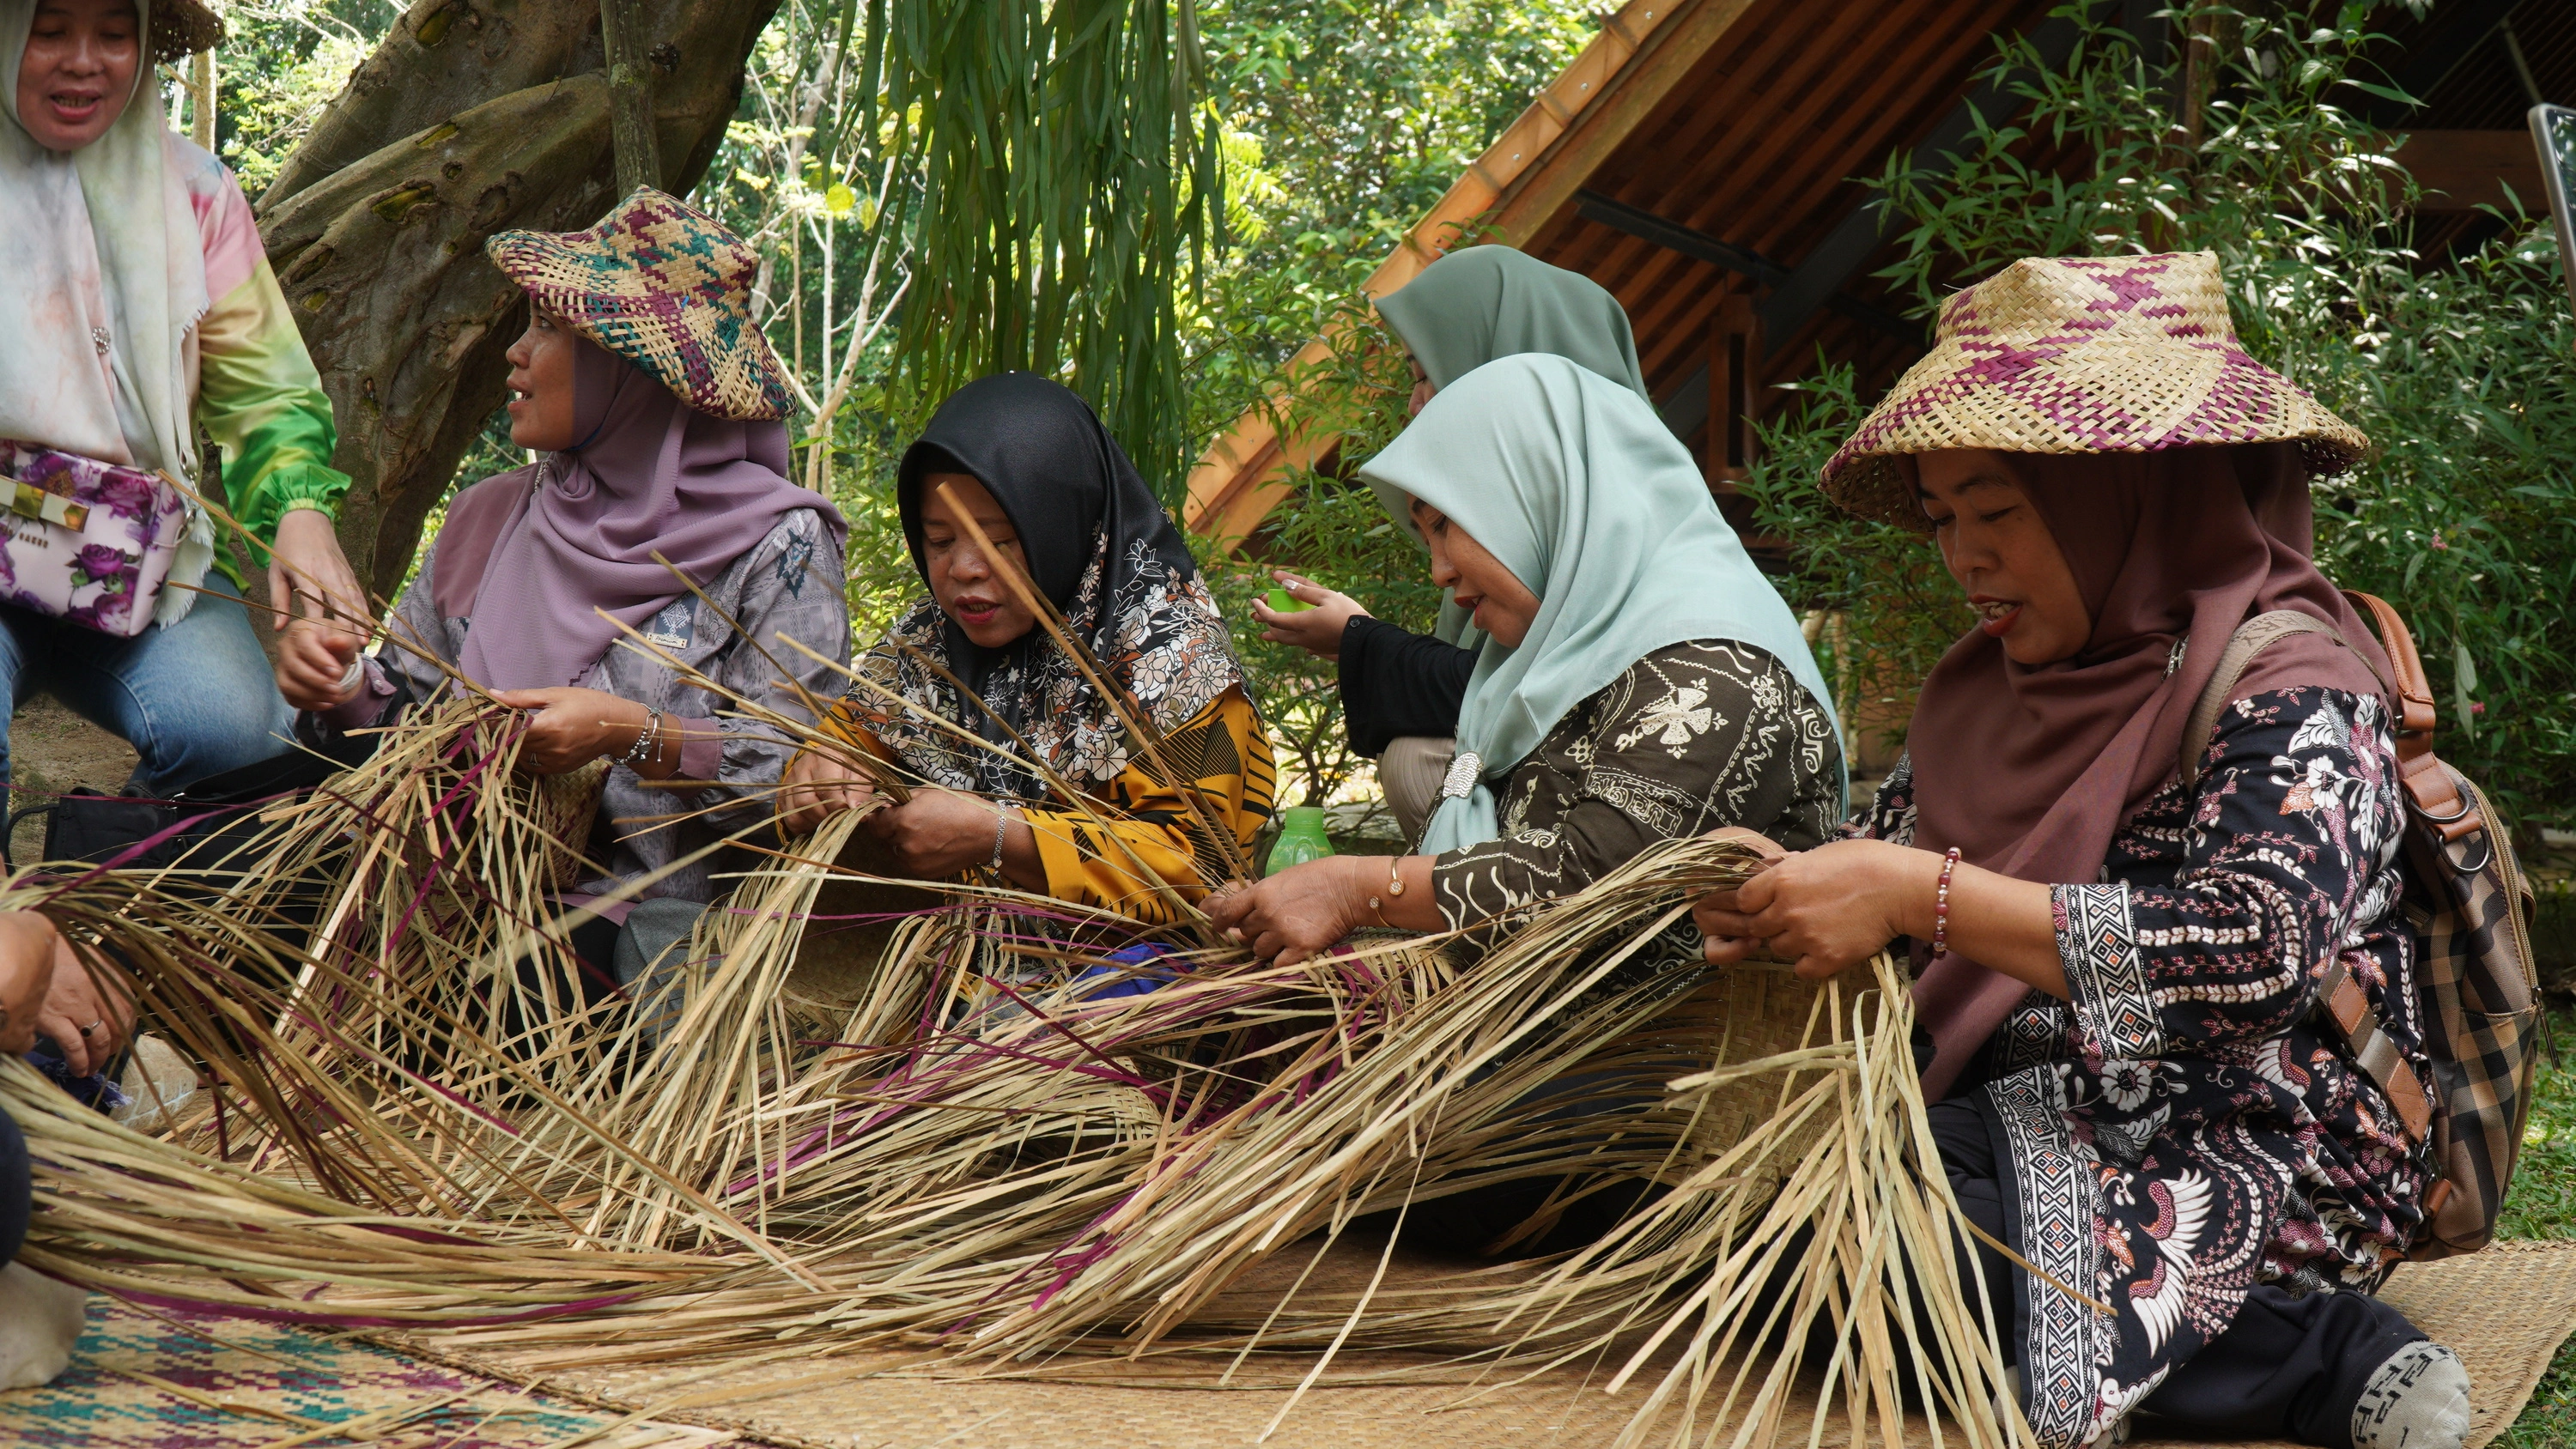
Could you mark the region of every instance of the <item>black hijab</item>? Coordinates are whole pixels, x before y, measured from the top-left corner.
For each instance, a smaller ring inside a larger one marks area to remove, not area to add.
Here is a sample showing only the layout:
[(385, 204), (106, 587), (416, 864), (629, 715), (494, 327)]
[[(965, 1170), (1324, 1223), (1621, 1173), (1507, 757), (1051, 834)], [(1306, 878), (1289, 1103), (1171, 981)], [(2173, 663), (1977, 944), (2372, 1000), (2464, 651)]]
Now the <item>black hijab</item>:
[[(1159, 730), (1179, 728), (1242, 677), (1221, 620), (1182, 537), (1123, 451), (1082, 397), (1031, 372), (1012, 372), (981, 379), (950, 396), (900, 462), (897, 503), (912, 557), (927, 583), (922, 517), (923, 480), (931, 473), (960, 472), (980, 481), (1009, 518), (1034, 582), (1111, 681), (1131, 694)], [(905, 614), (871, 657), (905, 698), (1008, 749), (1017, 734), (1057, 773), (1088, 787), (1107, 783), (1127, 762), (1127, 742), (1113, 712), (1040, 625), (1009, 645), (989, 650), (976, 645), (927, 598)], [(966, 759), (937, 733), (881, 717), (876, 732), (909, 766), (936, 783), (1031, 799), (1047, 793), (1035, 774), (985, 752)], [(974, 694), (965, 699), (905, 651), (939, 662)]]

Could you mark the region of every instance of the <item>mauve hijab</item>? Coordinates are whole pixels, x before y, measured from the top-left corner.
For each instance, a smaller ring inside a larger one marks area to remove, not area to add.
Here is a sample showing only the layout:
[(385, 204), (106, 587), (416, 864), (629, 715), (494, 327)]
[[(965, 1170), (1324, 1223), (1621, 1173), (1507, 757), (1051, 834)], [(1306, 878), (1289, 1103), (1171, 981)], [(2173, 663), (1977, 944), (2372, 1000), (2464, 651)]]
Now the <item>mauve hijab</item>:
[(828, 499), (788, 482), (789, 445), (782, 422), (725, 420), (690, 408), (666, 387), (607, 350), (574, 336), (575, 446), (476, 485), (454, 499), (440, 536), (430, 587), (440, 615), (492, 621), (469, 630), (457, 668), (491, 691), (571, 685), (585, 678), (627, 627), (639, 628), (684, 589), (657, 554), (702, 586), (756, 545), (790, 510), (813, 509), (833, 533), (836, 557), (848, 527)]
[[(2175, 770), (2185, 724), (2235, 628), (2271, 610), (2296, 610), (2334, 625), (2351, 648), (2314, 633), (2286, 637), (2258, 654), (2232, 692), (2234, 699), (2300, 684), (2388, 697), (2386, 658), (2367, 627), (2313, 563), (2313, 518), (2296, 445), (2270, 444), (2076, 456), (1997, 454), (2038, 508), (2060, 547), (2094, 621), (2086, 646), (2070, 660), (2034, 667), (2011, 662), (1996, 639), (1974, 630), (1952, 647), (1927, 678), (1908, 733), (1917, 808), (1916, 844), (2016, 878), (2049, 884), (2097, 882), (2115, 832)], [(1940, 1097), (2031, 988), (1950, 952), (1921, 970), (1913, 997), (1936, 1050), (1923, 1078), (1927, 1097)]]

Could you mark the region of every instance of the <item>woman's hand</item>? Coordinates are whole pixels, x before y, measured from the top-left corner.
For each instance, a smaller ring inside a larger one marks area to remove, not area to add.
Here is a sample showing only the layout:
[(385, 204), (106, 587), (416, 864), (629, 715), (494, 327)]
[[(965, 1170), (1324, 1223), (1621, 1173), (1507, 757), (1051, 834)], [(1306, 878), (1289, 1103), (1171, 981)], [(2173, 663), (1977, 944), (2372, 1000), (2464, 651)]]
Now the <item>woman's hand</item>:
[(820, 748), (807, 748), (790, 764), (777, 799), (778, 827), (788, 835), (805, 834), (819, 827), (834, 811), (864, 809), (878, 797), (872, 781), (842, 759)]
[(49, 920), (30, 911), (0, 914), (0, 1053), (20, 1056), (32, 1048), (45, 1014), (61, 943)]
[(359, 656), (364, 640), (351, 632), (301, 616), (291, 621), (277, 652), (275, 675), (281, 694), (297, 709), (321, 713), (342, 703), (364, 687), (363, 677), (344, 691), (341, 687), (351, 662)]
[(1810, 851), (1782, 855), (1736, 890), (1710, 893), (1693, 910), (1694, 919), (1703, 934), (1705, 959), (1717, 964), (1736, 964), (1766, 947), (1775, 958), (1794, 960), (1798, 976), (1819, 981), (1872, 956), (1899, 935), (1912, 934), (1916, 916), (1929, 916), (1942, 861), (1938, 855), (1877, 841), (1853, 840), (1830, 843)]
[(57, 933), (49, 933), (50, 978), (42, 1005), (37, 1010), (34, 1029), (55, 1042), (73, 1076), (86, 1076), (104, 1069), (126, 1042), (132, 1018), (132, 1006), (119, 987), (112, 967), (99, 957), (95, 966), (84, 963)]
[(1383, 888), (1383, 874), (1362, 875), (1353, 870), (1356, 864), (1383, 873), (1386, 857), (1338, 856), (1301, 863), (1267, 878), (1212, 895), (1202, 904), (1212, 923), (1229, 939), (1249, 946), (1256, 960), (1266, 965), (1293, 965), (1340, 942), (1361, 926), (1375, 923), (1366, 905), (1372, 882)]
[(1004, 807), (991, 800), (948, 790), (930, 789), (916, 791), (905, 804), (882, 810), (869, 817), (862, 827), (893, 849), (907, 872), (922, 879), (950, 877), (968, 868), (988, 864), (994, 859), (997, 828), (1003, 832), (1007, 847), (1009, 835), (1027, 833), (1026, 823), (1005, 816)]
[(285, 629), (291, 621), (306, 620), (362, 643), (372, 617), (365, 595), (339, 545), (331, 516), (317, 509), (299, 508), (283, 514), (278, 523), (268, 569), (274, 629)]
[[(491, 698), (505, 707), (530, 712), (519, 758), (523, 766), (540, 775), (565, 774), (603, 756), (623, 756), (651, 720), (644, 706), (603, 691), (582, 688), (556, 687), (496, 692)], [(657, 747), (656, 755), (676, 755), (674, 722), (666, 715), (663, 732), (666, 743)]]
[(1273, 576), (1292, 597), (1316, 607), (1286, 614), (1274, 611), (1258, 597), (1252, 605), (1257, 620), (1266, 626), (1262, 639), (1294, 645), (1324, 659), (1337, 659), (1345, 629), (1352, 618), (1367, 615), (1367, 610), (1352, 598), (1297, 577), (1285, 570), (1273, 570)]

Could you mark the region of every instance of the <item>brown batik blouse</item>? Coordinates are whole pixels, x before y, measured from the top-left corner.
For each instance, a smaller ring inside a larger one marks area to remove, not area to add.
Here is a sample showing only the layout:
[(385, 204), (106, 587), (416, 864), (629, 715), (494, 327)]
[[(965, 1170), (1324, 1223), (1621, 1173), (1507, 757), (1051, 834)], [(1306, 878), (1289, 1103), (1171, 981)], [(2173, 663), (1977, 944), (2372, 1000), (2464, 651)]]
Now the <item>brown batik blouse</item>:
[(1766, 650), (1733, 640), (1701, 640), (1668, 646), (1648, 654), (1561, 719), (1532, 754), (1511, 770), (1496, 790), (1500, 838), (1434, 857), (1434, 896), (1449, 927), (1462, 928), (1537, 901), (1575, 893), (1656, 843), (1737, 825), (1758, 831), (1790, 850), (1808, 849), (1830, 838), (1840, 824), (1843, 802), (1841, 746), (1829, 716), (1783, 664)]

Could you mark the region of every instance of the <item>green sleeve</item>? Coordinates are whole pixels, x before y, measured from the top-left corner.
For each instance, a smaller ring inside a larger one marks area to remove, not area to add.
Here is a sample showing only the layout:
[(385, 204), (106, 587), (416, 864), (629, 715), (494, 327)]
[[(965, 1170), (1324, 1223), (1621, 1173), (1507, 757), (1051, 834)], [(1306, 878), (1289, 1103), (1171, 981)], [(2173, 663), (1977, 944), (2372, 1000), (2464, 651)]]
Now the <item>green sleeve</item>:
[(250, 276), (213, 305), (198, 327), (200, 370), (196, 417), (211, 441), (223, 449), (223, 484), (233, 516), (261, 544), (272, 543), (282, 515), (299, 506), (316, 507), (334, 518), (351, 480), (329, 465), (337, 438), (330, 403), (269, 264), (262, 258)]

